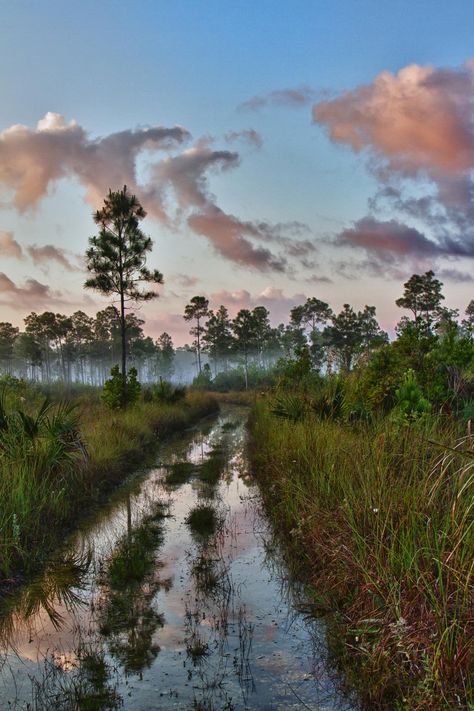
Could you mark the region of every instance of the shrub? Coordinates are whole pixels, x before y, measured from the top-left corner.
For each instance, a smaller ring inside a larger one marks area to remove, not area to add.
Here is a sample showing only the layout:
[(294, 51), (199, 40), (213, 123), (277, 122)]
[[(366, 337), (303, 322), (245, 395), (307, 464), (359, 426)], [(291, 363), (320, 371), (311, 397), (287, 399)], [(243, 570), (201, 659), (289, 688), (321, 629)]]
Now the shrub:
[(144, 393), (144, 401), (153, 401), (166, 404), (173, 404), (183, 400), (186, 394), (186, 390), (185, 386), (174, 385), (168, 381), (160, 378), (160, 381), (148, 388)]
[(412, 423), (428, 415), (431, 411), (431, 403), (424, 397), (420, 387), (417, 382), (415, 374), (413, 370), (409, 369), (405, 375), (401, 386), (397, 389), (395, 394), (396, 402), (393, 412), (394, 418), (405, 423)]
[(123, 379), (118, 367), (120, 366), (116, 365), (111, 368), (111, 378), (105, 382), (102, 393), (102, 399), (106, 405), (112, 409), (121, 409), (137, 402), (140, 394), (141, 386), (137, 379), (137, 371), (135, 367), (130, 368), (126, 377), (126, 388), (124, 389)]

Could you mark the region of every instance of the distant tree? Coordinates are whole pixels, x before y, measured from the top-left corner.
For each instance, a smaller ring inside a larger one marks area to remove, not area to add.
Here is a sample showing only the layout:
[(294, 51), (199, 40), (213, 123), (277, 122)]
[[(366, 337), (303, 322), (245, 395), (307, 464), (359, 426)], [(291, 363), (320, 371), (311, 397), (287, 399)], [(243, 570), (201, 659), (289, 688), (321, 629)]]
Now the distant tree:
[(324, 340), (318, 327), (326, 324), (331, 318), (333, 314), (331, 309), (328, 304), (314, 297), (309, 297), (303, 305), (295, 306), (290, 313), (290, 325), (296, 329), (300, 329), (306, 336), (309, 341), (311, 358), (314, 366), (320, 368), (324, 353)]
[(368, 357), (372, 348), (378, 347), (388, 342), (388, 335), (380, 327), (376, 318), (376, 306), (365, 306), (363, 311), (358, 313), (359, 324), (361, 340), (361, 345)]
[(327, 343), (335, 350), (340, 366), (344, 371), (350, 372), (356, 352), (361, 343), (361, 327), (359, 318), (357, 314), (349, 304), (344, 304), (341, 312), (337, 315), (333, 315), (331, 325), (326, 328), (324, 333)]
[[(35, 339), (33, 335), (24, 331), (16, 338), (14, 346), (14, 357), (20, 362), (20, 371), (25, 374), (33, 380), (36, 380), (36, 369), (42, 366), (43, 362), (43, 351), (39, 342)], [(30, 372), (28, 375), (28, 368), (30, 368)]]
[(71, 317), (72, 327), (72, 335), (74, 343), (76, 355), (79, 362), (79, 370), (81, 382), (85, 382), (85, 366), (86, 360), (90, 357), (91, 347), (94, 340), (94, 319), (90, 317), (84, 312), (79, 310), (73, 313)]
[(127, 382), (126, 364), (127, 358), (127, 347), (125, 307), (126, 300), (136, 302), (150, 300), (158, 295), (152, 290), (142, 290), (142, 284), (163, 284), (162, 274), (157, 270), (149, 270), (146, 266), (147, 253), (152, 250), (152, 240), (143, 233), (139, 227), (140, 222), (146, 215), (145, 211), (136, 196), (130, 194), (125, 185), (122, 190), (115, 192), (110, 190), (102, 208), (93, 215), (95, 223), (100, 226), (99, 234), (88, 239), (90, 246), (86, 253), (87, 269), (94, 275), (85, 282), (85, 286), (108, 296), (117, 296), (119, 301), (121, 344), (121, 369), (123, 389), (126, 394)]
[(441, 302), (444, 298), (442, 291), (442, 283), (435, 278), (434, 272), (430, 270), (423, 275), (413, 274), (410, 278), (404, 285), (404, 293), (402, 297), (396, 300), (396, 305), (412, 312), (416, 330), (419, 334), (431, 331), (432, 324), (438, 319), (442, 311), (441, 306)]
[(277, 328), (279, 342), (285, 356), (285, 357), (290, 358), (300, 353), (302, 348), (307, 346), (306, 338), (303, 332), (303, 329), (295, 326), (290, 323), (289, 325), (280, 324)]
[(0, 362), (2, 370), (7, 373), (11, 373), (15, 341), (19, 333), (19, 329), (8, 322), (0, 322)]
[(388, 337), (380, 328), (375, 316), (375, 307), (366, 305), (363, 311), (355, 312), (349, 304), (344, 304), (340, 313), (331, 317), (331, 325), (326, 328), (323, 335), (325, 343), (335, 354), (341, 368), (346, 372), (350, 371), (357, 356), (364, 352), (367, 356), (373, 346), (380, 346), (387, 342)]
[(245, 384), (245, 388), (248, 389), (248, 376), (249, 356), (251, 352), (255, 350), (258, 335), (256, 331), (256, 320), (250, 310), (246, 309), (241, 309), (237, 314), (232, 323), (232, 327), (235, 337), (235, 347), (238, 353), (242, 355), (244, 364)]
[(160, 375), (166, 379), (170, 379), (174, 372), (174, 365), (175, 351), (171, 337), (167, 332), (163, 332), (156, 341), (156, 344), (158, 356), (158, 366)]
[(462, 327), (464, 332), (471, 338), (474, 334), (474, 300), (471, 300), (466, 308), (465, 313), (465, 317), (462, 322)]
[(252, 312), (252, 318), (254, 322), (255, 340), (255, 344), (259, 362), (262, 367), (264, 364), (264, 355), (270, 343), (272, 335), (272, 330), (269, 317), (270, 317), (269, 311), (263, 306), (256, 306)]
[(332, 317), (332, 311), (328, 304), (314, 297), (309, 297), (304, 304), (293, 308), (290, 313), (290, 317), (292, 325), (299, 326), (309, 330), (309, 334), (315, 330), (319, 324), (324, 324)]
[(229, 317), (227, 308), (222, 304), (216, 312), (210, 311), (209, 315), (202, 338), (204, 344), (208, 353), (215, 365), (216, 370), (220, 362), (224, 362), (224, 369), (227, 370), (228, 360), (232, 348), (233, 338), (231, 327), (231, 321)]
[(209, 301), (203, 296), (194, 296), (186, 306), (185, 308), (184, 319), (187, 321), (195, 320), (197, 324), (190, 329), (190, 334), (196, 337), (195, 345), (198, 362), (198, 371), (200, 375), (202, 370), (201, 363), (201, 340), (205, 329), (202, 321), (209, 315)]

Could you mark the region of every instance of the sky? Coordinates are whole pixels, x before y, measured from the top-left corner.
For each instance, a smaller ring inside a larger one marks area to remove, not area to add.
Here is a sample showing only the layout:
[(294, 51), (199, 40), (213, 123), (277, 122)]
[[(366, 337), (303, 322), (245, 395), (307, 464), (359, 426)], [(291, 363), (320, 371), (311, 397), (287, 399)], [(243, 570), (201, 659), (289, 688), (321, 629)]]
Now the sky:
[(402, 314), (395, 304), (409, 276), (432, 269), (444, 284), (447, 305), (462, 312), (474, 295), (474, 5), (473, 1), (288, 0), (186, 0), (47, 2), (0, 0), (0, 319), (21, 326), (28, 312), (50, 310), (68, 314), (80, 309), (92, 315), (109, 300), (83, 287), (86, 276), (84, 253), (96, 227), (91, 216), (109, 190), (127, 185), (148, 211), (142, 227), (155, 243), (147, 264), (165, 275), (159, 298), (138, 307), (148, 335), (169, 331), (178, 345), (190, 340), (182, 313), (193, 295), (207, 295), (213, 308), (225, 303), (233, 316), (239, 308), (268, 307), (274, 324), (288, 320), (290, 308), (313, 295), (339, 310), (345, 302), (358, 309), (375, 304), (381, 325), (391, 332)]

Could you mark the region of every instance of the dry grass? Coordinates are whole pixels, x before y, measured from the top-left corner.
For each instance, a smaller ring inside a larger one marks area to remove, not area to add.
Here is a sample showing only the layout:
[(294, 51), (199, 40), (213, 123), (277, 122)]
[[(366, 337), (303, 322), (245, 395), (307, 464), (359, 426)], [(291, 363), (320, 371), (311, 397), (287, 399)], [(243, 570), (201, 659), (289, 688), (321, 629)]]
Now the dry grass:
[[(56, 423), (56, 434), (47, 422), (54, 422), (55, 414), (63, 412), (61, 405), (51, 406), (37, 435), (19, 437), (14, 431), (15, 439), (3, 430), (0, 437), (0, 591), (18, 583), (22, 577), (40, 566), (68, 529), (113, 487), (139, 464), (151, 463), (158, 442), (171, 433), (185, 429), (201, 418), (217, 411), (218, 403), (212, 396), (200, 393), (189, 393), (185, 399), (176, 404), (142, 403), (123, 412), (112, 412), (94, 398), (80, 398), (72, 420), (63, 433), (60, 429), (61, 421)], [(25, 407), (34, 412), (37, 405), (25, 402)], [(79, 446), (71, 447), (77, 441)]]
[(473, 526), (474, 461), (472, 436), (459, 437), (454, 424), (434, 425), (429, 437), (411, 428), (395, 429), (388, 421), (360, 429), (311, 416), (297, 423), (274, 418), (270, 404), (259, 403), (251, 421), (252, 454), (269, 512), (294, 553), (292, 559), (302, 561), (301, 573), (312, 582), (315, 609), (332, 613), (330, 640), (350, 686), (356, 687), (366, 708), (421, 710), (467, 708), (473, 697), (473, 638), (472, 613), (474, 600), (472, 582), (474, 541)]

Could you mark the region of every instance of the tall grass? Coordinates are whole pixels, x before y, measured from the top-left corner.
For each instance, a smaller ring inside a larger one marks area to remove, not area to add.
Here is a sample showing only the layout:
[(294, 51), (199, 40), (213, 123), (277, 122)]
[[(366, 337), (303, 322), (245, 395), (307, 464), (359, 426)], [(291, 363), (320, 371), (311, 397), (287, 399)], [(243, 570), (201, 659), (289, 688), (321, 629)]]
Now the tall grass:
[(388, 419), (369, 425), (346, 425), (307, 414), (300, 422), (277, 418), (270, 403), (258, 403), (251, 421), (251, 451), (268, 508), (298, 560), (303, 561), (303, 574), (310, 579), (315, 598), (315, 609), (334, 612), (330, 626), (332, 647), (344, 667), (349, 685), (357, 687), (364, 706), (373, 709), (443, 709), (466, 708), (472, 699), (473, 645), (472, 613), (474, 600), (472, 583), (474, 540), (473, 512), (474, 476), (474, 438), (468, 433), (461, 437), (454, 423), (434, 423), (430, 432), (412, 427), (395, 427)]
[(177, 404), (141, 403), (129, 410), (111, 413), (99, 401), (79, 399), (76, 405), (43, 402), (39, 407), (35, 395), (32, 403), (19, 401), (16, 395), (4, 394), (0, 400), (0, 593), (39, 566), (67, 529), (108, 490), (140, 463), (150, 462), (157, 440), (175, 431), (182, 430), (204, 416), (216, 411), (218, 405), (211, 396), (192, 392)]

